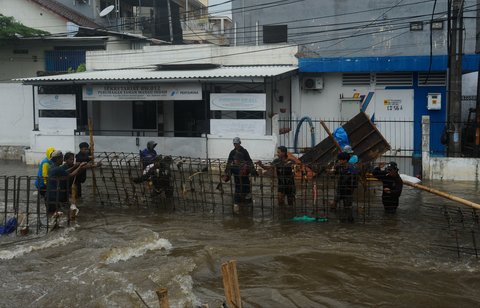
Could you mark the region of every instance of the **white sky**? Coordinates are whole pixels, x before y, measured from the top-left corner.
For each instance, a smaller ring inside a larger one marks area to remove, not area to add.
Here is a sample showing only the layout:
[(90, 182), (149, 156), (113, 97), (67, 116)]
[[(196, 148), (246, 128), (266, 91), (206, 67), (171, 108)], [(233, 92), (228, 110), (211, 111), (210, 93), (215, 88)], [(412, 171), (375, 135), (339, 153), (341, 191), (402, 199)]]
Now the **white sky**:
[[(232, 2), (217, 6), (216, 6), (212, 8), (209, 8), (209, 13), (212, 15), (220, 15), (227, 16), (231, 17), (231, 3)], [(228, 1), (226, 0), (209, 0), (208, 3), (209, 6), (221, 3)]]

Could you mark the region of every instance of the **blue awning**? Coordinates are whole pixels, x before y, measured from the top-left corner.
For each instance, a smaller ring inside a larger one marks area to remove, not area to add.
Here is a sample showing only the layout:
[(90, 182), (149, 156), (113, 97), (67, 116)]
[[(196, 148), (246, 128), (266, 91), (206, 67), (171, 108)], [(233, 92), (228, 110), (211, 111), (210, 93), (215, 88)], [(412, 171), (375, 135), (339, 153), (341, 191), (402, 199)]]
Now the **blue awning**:
[[(299, 59), (299, 72), (307, 73), (308, 72), (314, 73), (337, 72), (416, 72), (414, 71), (422, 72), (429, 71), (430, 61), (430, 56), (409, 56), (387, 57), (359, 57), (337, 58), (303, 58)], [(462, 66), (462, 72), (467, 73), (479, 70), (480, 55), (475, 54), (463, 55)], [(446, 55), (434, 55), (432, 59), (431, 71), (447, 71), (448, 58)]]

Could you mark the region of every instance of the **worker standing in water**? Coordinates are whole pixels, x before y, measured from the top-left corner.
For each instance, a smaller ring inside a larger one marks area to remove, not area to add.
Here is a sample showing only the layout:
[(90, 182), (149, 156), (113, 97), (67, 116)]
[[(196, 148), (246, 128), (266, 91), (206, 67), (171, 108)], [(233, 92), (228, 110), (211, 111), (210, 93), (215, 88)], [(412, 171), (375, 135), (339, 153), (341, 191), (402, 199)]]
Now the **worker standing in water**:
[(383, 182), (382, 202), (386, 213), (391, 214), (395, 214), (396, 210), (399, 205), (399, 199), (402, 192), (403, 186), (403, 182), (398, 172), (399, 170), (396, 162), (393, 161), (387, 164), (380, 162), (379, 166), (374, 169), (372, 173), (374, 177)]
[(47, 184), (48, 173), (50, 168), (53, 164), (51, 160), (51, 157), (52, 153), (56, 150), (52, 147), (48, 147), (46, 151), (46, 156), (41, 162), (39, 166), (37, 174), (37, 178), (34, 183), (34, 184), (38, 190), (39, 194), (43, 197), (45, 197)]
[(296, 188), (295, 185), (295, 176), (293, 168), (295, 163), (294, 161), (288, 158), (288, 152), (286, 146), (279, 146), (277, 149), (277, 158), (273, 160), (270, 166), (265, 166), (261, 161), (257, 161), (257, 165), (266, 170), (274, 169), (277, 177), (278, 185), (278, 203), (280, 207), (285, 207), (285, 199), (286, 197), (289, 206), (293, 208), (295, 201)]

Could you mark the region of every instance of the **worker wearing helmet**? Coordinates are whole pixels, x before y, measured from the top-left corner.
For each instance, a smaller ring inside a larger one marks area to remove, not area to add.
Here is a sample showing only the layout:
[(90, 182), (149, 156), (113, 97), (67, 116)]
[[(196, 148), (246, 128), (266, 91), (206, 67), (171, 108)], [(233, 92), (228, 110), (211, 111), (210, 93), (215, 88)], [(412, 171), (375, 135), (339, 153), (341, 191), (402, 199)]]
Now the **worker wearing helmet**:
[(37, 178), (34, 183), (40, 194), (43, 198), (45, 196), (46, 190), (47, 181), (49, 169), (52, 165), (51, 157), (52, 153), (56, 150), (52, 147), (48, 147), (46, 151), (46, 157), (41, 161), (37, 174)]

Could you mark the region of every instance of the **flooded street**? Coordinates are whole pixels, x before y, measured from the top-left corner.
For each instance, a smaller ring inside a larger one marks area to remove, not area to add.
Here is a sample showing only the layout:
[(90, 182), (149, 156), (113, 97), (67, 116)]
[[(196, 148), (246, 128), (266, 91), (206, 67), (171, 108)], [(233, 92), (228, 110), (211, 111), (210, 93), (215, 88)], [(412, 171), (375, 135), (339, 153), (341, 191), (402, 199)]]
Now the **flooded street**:
[[(454, 203), (433, 195), (406, 187), (400, 200), (400, 208), (395, 216), (383, 216), (381, 205), (365, 223), (344, 224), (334, 220), (326, 222), (297, 222), (268, 217), (239, 217), (212, 215), (205, 213), (166, 212), (158, 209), (124, 209), (81, 204), (77, 225), (40, 236), (30, 235), (26, 237), (5, 236), (0, 238), (1, 299), (3, 307), (145, 307), (137, 293), (151, 307), (159, 307), (155, 290), (162, 286), (168, 289), (170, 305), (174, 307), (196, 307), (206, 303), (213, 307), (220, 307), (224, 297), (220, 265), (226, 261), (236, 259), (242, 299), (245, 307), (342, 307), (346, 306), (407, 307), (475, 307), (480, 305), (480, 264), (474, 253), (459, 255), (447, 247), (453, 240), (442, 218), (442, 205), (457, 207)], [(474, 202), (480, 202), (479, 189), (474, 183), (426, 183)], [(15, 162), (0, 162), (1, 175), (34, 175), (37, 169)]]

